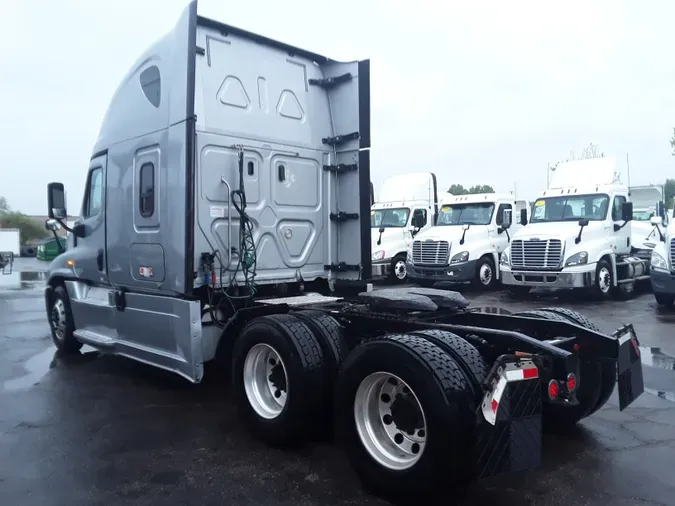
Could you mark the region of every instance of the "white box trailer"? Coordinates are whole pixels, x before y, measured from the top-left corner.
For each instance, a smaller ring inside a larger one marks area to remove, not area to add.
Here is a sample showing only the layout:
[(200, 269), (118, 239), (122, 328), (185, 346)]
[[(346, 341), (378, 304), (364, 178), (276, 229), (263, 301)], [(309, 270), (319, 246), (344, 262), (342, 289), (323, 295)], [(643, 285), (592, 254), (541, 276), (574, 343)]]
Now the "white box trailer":
[(15, 256), (19, 256), (20, 252), (20, 229), (0, 229), (0, 253), (7, 253), (11, 252)]

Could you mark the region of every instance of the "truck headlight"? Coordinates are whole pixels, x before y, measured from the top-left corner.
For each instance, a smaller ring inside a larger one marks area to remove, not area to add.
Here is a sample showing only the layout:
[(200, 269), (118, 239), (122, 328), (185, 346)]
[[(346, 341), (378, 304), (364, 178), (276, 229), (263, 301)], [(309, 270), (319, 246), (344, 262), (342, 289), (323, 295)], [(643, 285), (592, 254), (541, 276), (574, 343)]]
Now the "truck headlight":
[(565, 263), (565, 267), (571, 266), (582, 265), (586, 264), (588, 259), (588, 253), (584, 251), (581, 251), (569, 257)]
[(383, 250), (379, 250), (372, 253), (372, 260), (380, 260), (384, 259), (385, 255), (385, 251)]
[(467, 251), (463, 251), (459, 253), (454, 255), (453, 255), (451, 259), (451, 263), (460, 263), (465, 262), (468, 260), (469, 256), (469, 252)]
[(500, 265), (509, 265), (510, 263), (510, 261), (508, 249), (504, 251), (503, 251), (500, 257)]
[(653, 268), (664, 270), (668, 270), (667, 262), (660, 254), (652, 250), (650, 263)]

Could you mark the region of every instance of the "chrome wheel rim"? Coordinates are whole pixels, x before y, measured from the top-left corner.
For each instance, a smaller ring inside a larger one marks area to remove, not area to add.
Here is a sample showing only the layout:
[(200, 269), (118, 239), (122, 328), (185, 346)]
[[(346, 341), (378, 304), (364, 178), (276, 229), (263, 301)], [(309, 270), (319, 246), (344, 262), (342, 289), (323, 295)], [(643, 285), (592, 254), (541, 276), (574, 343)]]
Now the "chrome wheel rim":
[(406, 278), (407, 272), (405, 262), (401, 260), (399, 260), (395, 265), (394, 269), (395, 275), (397, 279), (402, 280)]
[(245, 359), (243, 371), (245, 392), (251, 406), (260, 417), (267, 419), (274, 419), (280, 415), (286, 404), (288, 393), (288, 379), (286, 367), (279, 354), (273, 347), (263, 343), (259, 343), (253, 346), (249, 351)]
[(65, 339), (66, 319), (66, 314), (65, 305), (62, 299), (57, 299), (53, 305), (50, 318), (52, 327), (56, 336), (59, 341), (63, 341)]
[(492, 280), (493, 274), (490, 264), (484, 264), (480, 266), (479, 274), (479, 278), (481, 283), (486, 286), (489, 285)]
[(354, 404), (354, 415), (357, 432), (362, 443), (367, 452), (378, 464), (391, 470), (400, 471), (413, 467), (423, 455), (428, 435), (425, 415), (418, 398), (408, 384), (393, 374), (384, 372), (376, 372), (363, 379), (356, 392)]
[(598, 287), (602, 293), (606, 293), (610, 290), (611, 284), (611, 275), (609, 271), (606, 267), (602, 267), (599, 272), (598, 279)]

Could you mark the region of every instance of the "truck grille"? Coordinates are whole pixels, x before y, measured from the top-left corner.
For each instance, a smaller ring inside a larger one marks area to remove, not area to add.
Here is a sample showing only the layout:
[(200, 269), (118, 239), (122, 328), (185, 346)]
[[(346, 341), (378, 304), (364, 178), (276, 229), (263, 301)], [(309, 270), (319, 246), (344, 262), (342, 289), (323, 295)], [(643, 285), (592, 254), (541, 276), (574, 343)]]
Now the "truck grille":
[(512, 241), (511, 250), (511, 262), (513, 267), (546, 269), (559, 268), (562, 252), (562, 244), (560, 240), (554, 239), (549, 240), (516, 240)]
[(670, 256), (671, 270), (675, 270), (675, 239), (671, 239), (670, 246)]
[(412, 258), (413, 264), (438, 265), (447, 265), (449, 258), (449, 242), (445, 241), (438, 241), (428, 240), (422, 241), (418, 240), (413, 242), (413, 251)]

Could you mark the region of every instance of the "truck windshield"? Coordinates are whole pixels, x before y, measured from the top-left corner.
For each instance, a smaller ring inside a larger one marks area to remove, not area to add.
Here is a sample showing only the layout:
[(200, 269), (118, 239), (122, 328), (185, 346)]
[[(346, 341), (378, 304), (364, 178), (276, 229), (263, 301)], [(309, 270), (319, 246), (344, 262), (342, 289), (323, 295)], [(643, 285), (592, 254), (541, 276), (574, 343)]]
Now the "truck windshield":
[(655, 213), (651, 211), (647, 210), (637, 210), (633, 212), (633, 220), (638, 221), (649, 221), (652, 216), (655, 216)]
[(371, 210), (371, 228), (378, 228), (382, 227), (387, 228), (396, 227), (400, 228), (405, 227), (408, 221), (408, 217), (410, 212), (409, 208), (388, 208), (390, 209)]
[(442, 207), (437, 222), (437, 226), (460, 225), (466, 224), (475, 225), (488, 225), (491, 221), (494, 209), (494, 203), (482, 202), (484, 203), (466, 204), (460, 204), (446, 205)]
[(539, 199), (534, 203), (531, 223), (567, 221), (577, 221), (581, 219), (587, 219), (590, 221), (606, 220), (608, 210), (609, 198), (607, 194), (592, 194), (590, 195), (583, 195), (552, 197)]

